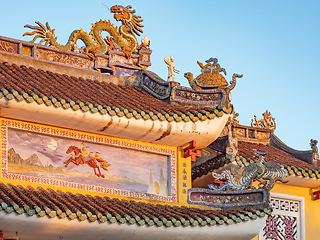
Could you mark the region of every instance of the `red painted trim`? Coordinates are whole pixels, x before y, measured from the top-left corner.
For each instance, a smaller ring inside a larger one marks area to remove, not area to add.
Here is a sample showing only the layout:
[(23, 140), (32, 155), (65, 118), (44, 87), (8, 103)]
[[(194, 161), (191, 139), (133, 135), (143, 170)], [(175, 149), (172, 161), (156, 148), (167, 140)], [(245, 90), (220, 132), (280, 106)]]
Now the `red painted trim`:
[(193, 151), (192, 148), (193, 150), (196, 146), (196, 142), (197, 141), (193, 140), (189, 143), (189, 146), (184, 149), (184, 158), (191, 157), (191, 161), (194, 162), (196, 162), (196, 157), (201, 157), (201, 152), (202, 151), (198, 150)]
[(320, 190), (313, 192), (314, 196), (314, 200), (319, 200), (320, 198)]

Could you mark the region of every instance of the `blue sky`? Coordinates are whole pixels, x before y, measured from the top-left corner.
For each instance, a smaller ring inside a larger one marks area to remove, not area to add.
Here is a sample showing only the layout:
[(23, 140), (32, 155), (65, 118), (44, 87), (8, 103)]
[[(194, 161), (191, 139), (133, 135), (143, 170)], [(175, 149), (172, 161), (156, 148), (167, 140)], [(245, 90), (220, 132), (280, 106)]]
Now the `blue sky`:
[(297, 1), (293, 0), (277, 1), (214, 1), (115, 1), (95, 0), (87, 1), (17, 1), (13, 0), (1, 2), (0, 27), (0, 35), (21, 40), (29, 41), (32, 37), (22, 37), (22, 34), (29, 30), (22, 27), (26, 24), (33, 25), (36, 20), (44, 23), (48, 21), (51, 27), (56, 29), (56, 35), (59, 43), (65, 44), (70, 34), (73, 30), (82, 28), (86, 31), (90, 31), (91, 24), (102, 19), (110, 20), (120, 26), (107, 9), (116, 4), (126, 6), (130, 4), (144, 20), (144, 34), (148, 35), (153, 52), (151, 57), (152, 65), (149, 69), (165, 79), (167, 78), (167, 68), (163, 58), (173, 55), (176, 67), (181, 71), (180, 75), (176, 75), (176, 80), (187, 87), (188, 83), (182, 74), (186, 72), (192, 72), (196, 77), (200, 72), (197, 61), (203, 62), (212, 56), (218, 58), (220, 65), (227, 70), (226, 80), (230, 81), (233, 73), (244, 74), (243, 78), (238, 80), (236, 88), (232, 92), (232, 99), (235, 109), (240, 115), (240, 123), (249, 126), (254, 115), (261, 119), (264, 111), (268, 109), (276, 120), (277, 127), (275, 133), (281, 140), (291, 147), (302, 150), (310, 150), (309, 142), (311, 138), (320, 140), (320, 129), (318, 123), (320, 118), (319, 107), (319, 98), (320, 38), (320, 1)]

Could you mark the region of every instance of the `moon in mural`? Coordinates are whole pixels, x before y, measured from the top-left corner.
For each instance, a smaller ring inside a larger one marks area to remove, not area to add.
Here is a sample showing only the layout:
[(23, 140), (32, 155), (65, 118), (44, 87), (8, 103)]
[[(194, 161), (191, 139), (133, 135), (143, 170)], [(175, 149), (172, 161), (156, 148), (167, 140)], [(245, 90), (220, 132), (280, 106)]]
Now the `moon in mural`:
[(52, 150), (56, 150), (57, 148), (57, 142), (53, 139), (51, 139), (49, 143), (47, 145), (48, 148)]

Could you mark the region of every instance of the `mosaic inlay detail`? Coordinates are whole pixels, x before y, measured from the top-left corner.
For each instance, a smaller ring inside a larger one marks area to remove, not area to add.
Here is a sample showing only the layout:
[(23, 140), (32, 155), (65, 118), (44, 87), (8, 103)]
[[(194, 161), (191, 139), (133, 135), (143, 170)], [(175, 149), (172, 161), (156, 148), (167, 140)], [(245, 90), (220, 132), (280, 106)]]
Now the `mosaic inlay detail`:
[(176, 90), (175, 93), (176, 94), (175, 97), (178, 98), (186, 100), (197, 101), (218, 101), (222, 99), (222, 93), (220, 92), (208, 94), (205, 93), (191, 92), (180, 90)]
[(178, 86), (180, 87), (177, 87), (173, 88), (171, 96), (171, 101), (186, 105), (192, 105), (196, 104), (197, 105), (214, 106), (225, 102), (226, 100), (226, 94), (225, 90), (221, 89), (199, 90), (193, 90), (189, 88)]
[(193, 188), (188, 190), (188, 202), (191, 204), (208, 205), (206, 206), (221, 207), (241, 206), (248, 205), (257, 205), (262, 204), (266, 202), (266, 193), (264, 189), (253, 190), (237, 191), (217, 191), (205, 189), (197, 188)]
[(143, 78), (141, 84), (142, 87), (147, 91), (153, 95), (160, 98), (161, 99), (168, 98), (170, 94), (170, 87), (168, 83), (169, 82), (164, 82), (158, 81), (150, 76), (146, 75), (148, 74), (143, 74)]

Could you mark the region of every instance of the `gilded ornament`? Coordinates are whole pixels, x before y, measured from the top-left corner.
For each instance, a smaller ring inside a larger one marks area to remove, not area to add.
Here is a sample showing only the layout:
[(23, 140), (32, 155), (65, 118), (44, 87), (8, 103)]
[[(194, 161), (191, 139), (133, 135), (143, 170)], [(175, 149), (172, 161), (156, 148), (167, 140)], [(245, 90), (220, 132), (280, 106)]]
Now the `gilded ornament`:
[(233, 111), (229, 118), (229, 122), (232, 126), (237, 125), (241, 124), (240, 123), (239, 120), (238, 116), (239, 118), (239, 113), (237, 113)]
[(257, 119), (256, 115), (254, 115), (254, 119), (252, 119), (251, 125), (252, 127), (263, 128), (268, 129), (275, 130), (276, 126), (275, 122), (275, 118), (273, 118), (271, 114), (267, 109), (266, 112), (261, 115), (263, 115), (263, 119)]
[(194, 79), (192, 73), (188, 72), (184, 74), (184, 77), (187, 78), (190, 85), (194, 90), (201, 90), (217, 88), (223, 88), (227, 87), (230, 91), (231, 90), (235, 87), (236, 83), (236, 78), (242, 78), (243, 75), (233, 74), (232, 79), (231, 83), (230, 81), (230, 86), (228, 86), (228, 83), (225, 78), (220, 72), (223, 72), (226, 76), (226, 71), (225, 69), (220, 67), (218, 63), (218, 59), (216, 58), (211, 58), (207, 60), (206, 61), (207, 65), (203, 65), (201, 62), (197, 61), (197, 64), (200, 66), (201, 70), (201, 74)]
[[(92, 59), (95, 59), (94, 53), (98, 53), (103, 54), (110, 50), (119, 50), (123, 52), (127, 58), (131, 58), (131, 54), (142, 47), (148, 47), (150, 43), (146, 36), (143, 40), (142, 45), (139, 46), (135, 35), (139, 35), (143, 32), (141, 28), (145, 26), (140, 23), (143, 21), (140, 16), (135, 15), (135, 10), (131, 10), (132, 8), (130, 5), (126, 7), (117, 5), (111, 7), (110, 11), (113, 13), (116, 21), (120, 21), (122, 24), (117, 32), (117, 28), (109, 21), (101, 20), (93, 24), (90, 33), (84, 32), (83, 29), (73, 31), (70, 36), (67, 45), (62, 45), (57, 43), (57, 39), (55, 36), (55, 29), (51, 29), (48, 23), (45, 25), (37, 21), (35, 22), (38, 26), (25, 25), (25, 27), (36, 31), (30, 32), (26, 32), (23, 36), (29, 36), (36, 35), (31, 42), (35, 42), (38, 38), (42, 38), (39, 44), (45, 43), (45, 45), (49, 45), (61, 49), (84, 53)], [(85, 45), (82, 49), (79, 49), (76, 43), (78, 40), (82, 40)], [(104, 31), (108, 32), (110, 36), (103, 38), (100, 34)]]
[(313, 161), (317, 162), (319, 159), (318, 147), (317, 146), (318, 141), (313, 139), (310, 140), (310, 145), (312, 150), (313, 156)]

